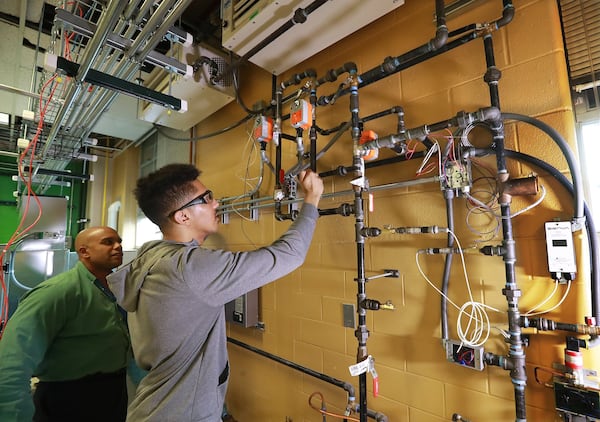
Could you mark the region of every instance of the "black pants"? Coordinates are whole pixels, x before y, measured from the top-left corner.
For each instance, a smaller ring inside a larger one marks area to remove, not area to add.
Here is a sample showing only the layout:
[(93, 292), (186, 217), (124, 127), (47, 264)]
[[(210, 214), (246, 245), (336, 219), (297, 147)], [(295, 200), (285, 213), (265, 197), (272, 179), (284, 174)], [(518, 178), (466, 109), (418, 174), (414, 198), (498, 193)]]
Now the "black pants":
[(39, 382), (34, 395), (35, 412), (33, 421), (38, 422), (122, 422), (126, 421), (127, 401), (126, 374), (124, 369), (115, 373), (109, 374), (98, 374), (85, 377), (77, 380), (54, 382)]

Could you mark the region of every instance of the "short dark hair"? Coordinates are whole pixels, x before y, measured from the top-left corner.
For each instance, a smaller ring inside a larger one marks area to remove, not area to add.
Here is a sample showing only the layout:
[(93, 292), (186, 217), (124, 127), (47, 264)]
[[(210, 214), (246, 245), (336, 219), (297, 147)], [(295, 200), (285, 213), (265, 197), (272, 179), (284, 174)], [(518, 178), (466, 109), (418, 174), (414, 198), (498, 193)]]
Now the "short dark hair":
[(181, 206), (186, 202), (187, 198), (194, 189), (192, 184), (200, 175), (201, 171), (191, 164), (169, 164), (144, 177), (138, 179), (134, 193), (139, 206), (145, 215), (154, 223), (162, 228), (167, 221), (169, 213)]

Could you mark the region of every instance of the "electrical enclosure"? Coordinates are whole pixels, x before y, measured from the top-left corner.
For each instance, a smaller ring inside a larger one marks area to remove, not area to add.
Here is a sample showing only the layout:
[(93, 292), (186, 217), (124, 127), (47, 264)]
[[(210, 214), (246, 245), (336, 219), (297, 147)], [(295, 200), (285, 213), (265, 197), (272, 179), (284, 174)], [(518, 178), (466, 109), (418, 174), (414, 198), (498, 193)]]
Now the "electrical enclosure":
[(599, 391), (572, 385), (560, 382), (554, 382), (555, 402), (557, 410), (572, 415), (594, 418), (596, 421), (600, 416), (600, 393)]
[(483, 348), (479, 347), (467, 346), (458, 341), (450, 340), (446, 340), (446, 354), (447, 360), (465, 367), (481, 371), (484, 369), (483, 354)]
[(561, 222), (546, 222), (545, 227), (547, 251), (548, 263), (549, 271), (554, 279), (559, 280), (574, 280), (576, 273), (576, 264), (571, 227), (571, 223), (567, 221)]
[(258, 288), (245, 294), (226, 304), (225, 308), (226, 316), (226, 320), (231, 323), (245, 327), (245, 328), (258, 326)]

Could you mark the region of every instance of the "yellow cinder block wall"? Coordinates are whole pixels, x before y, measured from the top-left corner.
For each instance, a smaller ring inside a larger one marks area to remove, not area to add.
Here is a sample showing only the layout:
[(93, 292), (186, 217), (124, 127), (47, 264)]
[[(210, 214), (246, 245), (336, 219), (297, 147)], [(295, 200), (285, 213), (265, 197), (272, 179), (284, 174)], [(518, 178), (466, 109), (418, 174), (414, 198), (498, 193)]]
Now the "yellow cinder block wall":
[[(379, 378), (379, 396), (374, 399), (368, 375), (368, 408), (387, 415), (389, 421), (432, 422), (449, 421), (455, 412), (472, 421), (511, 421), (515, 419), (514, 393), (508, 372), (492, 366), (479, 373), (447, 362), (440, 340), (440, 296), (420, 275), (415, 262), (416, 249), (445, 246), (445, 235), (399, 236), (388, 234), (365, 241), (367, 277), (378, 274), (388, 267), (400, 270), (400, 278), (378, 278), (367, 283), (367, 297), (383, 301), (391, 300), (397, 309), (367, 313), (368, 353), (374, 357)], [(356, 303), (357, 260), (353, 217), (320, 217), (312, 245), (302, 268), (260, 290), (260, 317), (265, 331), (229, 326), (230, 336), (283, 358), (355, 385), (358, 396), (358, 380), (351, 377), (347, 368), (356, 362), (357, 342), (352, 329), (342, 327), (342, 303)], [(499, 84), (501, 110), (537, 117), (562, 133), (575, 151), (574, 126), (557, 2), (545, 0), (516, 0), (514, 21), (493, 34), (495, 61), (502, 74)], [(482, 80), (487, 67), (481, 38), (372, 84), (358, 91), (361, 117), (399, 105), (404, 108), (407, 128), (448, 119), (461, 110), (473, 111), (490, 105), (488, 85)], [(239, 422), (321, 421), (322, 417), (308, 406), (308, 397), (317, 390), (325, 396), (328, 411), (341, 412), (347, 401), (342, 390), (230, 344), (231, 377), (226, 406)], [(280, 79), (313, 67), (319, 76), (348, 62), (357, 63), (359, 74), (380, 65), (387, 56), (398, 56), (423, 44), (434, 36), (434, 1), (406, 0), (406, 4), (285, 73)], [(569, 220), (573, 217), (572, 199), (549, 175), (528, 165), (508, 159), (510, 174), (514, 179), (535, 172), (548, 193), (542, 205), (512, 220), (517, 252), (517, 281), (523, 293), (520, 303), (522, 313), (539, 303), (554, 288), (547, 269), (543, 223), (554, 219)], [(197, 142), (196, 164), (204, 172), (200, 179), (220, 197), (230, 197), (249, 190), (243, 178), (258, 176), (257, 156), (249, 153), (251, 122), (223, 135)], [(446, 225), (445, 202), (437, 183), (426, 184), (374, 192), (374, 211), (366, 215), (367, 226), (397, 226)], [(556, 421), (552, 390), (534, 381), (533, 367), (551, 368), (554, 362), (563, 362), (564, 332), (534, 334), (527, 349), (527, 418), (532, 421)], [(503, 312), (489, 312), (492, 325), (506, 328), (506, 300), (501, 292), (506, 280), (502, 259), (471, 254), (464, 256), (474, 298)], [(274, 241), (291, 223), (276, 221), (271, 208), (262, 208), (258, 222), (230, 214), (230, 221), (206, 245), (248, 250)], [(506, 122), (506, 147), (541, 158), (568, 175), (567, 163), (551, 139), (532, 126)], [(564, 322), (581, 323), (584, 315), (590, 315), (588, 271), (584, 235), (577, 233), (579, 273), (564, 304), (546, 316)], [(271, 97), (271, 75), (249, 63), (241, 69), (241, 96), (248, 106)], [(468, 216), (464, 198), (456, 199), (455, 231), (463, 247), (477, 245), (483, 238), (469, 229), (468, 224), (483, 232), (492, 226), (486, 216)], [(366, 174), (372, 186), (414, 179), (420, 160), (369, 169)], [(502, 1), (488, 1), (447, 23), (451, 30), (473, 22), (490, 22), (502, 16)], [(318, 162), (319, 172), (352, 164), (352, 143), (348, 132)], [(197, 126), (198, 133), (208, 133), (229, 125), (246, 115), (234, 102)], [(317, 109), (317, 124), (327, 129), (350, 119), (347, 95), (333, 105)], [(468, 300), (462, 268), (458, 257), (454, 258), (449, 297), (460, 306)], [(435, 284), (442, 278), (443, 260), (440, 256), (420, 256), (421, 267)], [(365, 127), (383, 135), (396, 132), (394, 115), (365, 123)], [(498, 330), (493, 330), (485, 350), (506, 356), (507, 346)], [(326, 192), (349, 191), (351, 176), (325, 179)], [(294, 143), (283, 140), (283, 168), (295, 163)], [(274, 177), (267, 170), (259, 196), (272, 196)], [(456, 338), (457, 311), (449, 306), (450, 338)], [(322, 200), (322, 208), (334, 207), (353, 198), (349, 196)], [(585, 367), (595, 367), (599, 352), (585, 351)], [(513, 211), (530, 205), (536, 198), (514, 198)], [(345, 75), (338, 82), (319, 87), (318, 96), (333, 93)], [(499, 245), (502, 234), (490, 235), (483, 244)], [(557, 302), (566, 287), (561, 285), (547, 307)], [(129, 151), (119, 159), (134, 161), (138, 157)], [(331, 139), (320, 135), (319, 150)], [(494, 159), (484, 161), (495, 175)], [(388, 150), (379, 152), (382, 158), (394, 156)], [(274, 147), (270, 145), (268, 151), (274, 163)], [(293, 131), (285, 122), (284, 131), (292, 135)], [(435, 137), (444, 145), (444, 132)]]

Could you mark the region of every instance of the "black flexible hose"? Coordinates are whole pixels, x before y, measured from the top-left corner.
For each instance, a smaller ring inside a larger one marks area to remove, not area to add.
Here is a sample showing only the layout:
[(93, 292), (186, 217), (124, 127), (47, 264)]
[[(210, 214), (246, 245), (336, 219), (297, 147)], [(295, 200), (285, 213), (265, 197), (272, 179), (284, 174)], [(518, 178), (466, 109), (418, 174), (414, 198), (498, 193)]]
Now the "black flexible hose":
[(584, 201), (583, 186), (581, 182), (582, 178), (579, 167), (574, 154), (565, 140), (556, 130), (540, 120), (522, 114), (502, 112), (502, 119), (515, 120), (530, 124), (546, 133), (558, 146), (566, 159), (573, 181), (573, 194), (575, 202), (574, 209), (574, 223), (577, 225), (584, 223)]

